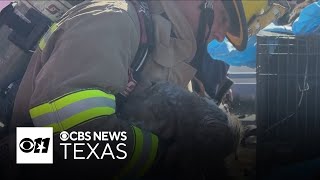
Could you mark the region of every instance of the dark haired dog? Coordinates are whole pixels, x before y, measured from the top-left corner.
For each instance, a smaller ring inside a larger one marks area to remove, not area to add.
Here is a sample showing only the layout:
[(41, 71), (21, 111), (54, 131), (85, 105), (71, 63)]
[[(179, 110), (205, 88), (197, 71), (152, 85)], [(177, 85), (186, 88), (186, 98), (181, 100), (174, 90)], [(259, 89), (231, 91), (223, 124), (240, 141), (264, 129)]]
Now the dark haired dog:
[[(212, 171), (208, 173), (219, 173), (217, 168), (212, 172), (213, 168), (223, 164), (224, 158), (236, 151), (240, 139), (241, 129), (240, 122), (222, 110), (211, 100), (199, 96), (175, 85), (166, 82), (162, 82), (156, 84), (142, 92), (136, 93), (128, 98), (127, 102), (124, 106), (121, 116), (140, 128), (148, 130), (159, 136), (159, 138), (165, 141), (170, 142), (169, 147), (170, 162), (176, 162), (177, 164), (171, 164), (175, 171), (179, 171), (178, 166), (183, 173), (189, 179), (199, 178), (199, 172)], [(198, 177), (192, 177), (193, 174)]]

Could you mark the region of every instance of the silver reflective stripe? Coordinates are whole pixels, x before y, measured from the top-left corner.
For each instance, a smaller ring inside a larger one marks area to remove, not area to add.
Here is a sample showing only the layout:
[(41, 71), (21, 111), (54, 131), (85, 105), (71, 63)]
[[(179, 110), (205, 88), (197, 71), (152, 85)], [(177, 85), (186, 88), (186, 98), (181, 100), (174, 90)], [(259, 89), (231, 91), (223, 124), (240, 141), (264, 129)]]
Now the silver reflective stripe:
[(106, 107), (114, 108), (115, 110), (116, 105), (114, 100), (102, 97), (96, 97), (94, 98), (90, 98), (79, 101), (76, 102), (66, 106), (59, 110), (50, 113), (44, 114), (35, 118), (33, 118), (33, 122), (35, 126), (48, 126), (46, 125), (57, 123), (62, 121), (79, 113), (92, 108), (101, 107)]
[(47, 43), (49, 39), (54, 32), (53, 32), (49, 29), (45, 35), (43, 37), (44, 42)]

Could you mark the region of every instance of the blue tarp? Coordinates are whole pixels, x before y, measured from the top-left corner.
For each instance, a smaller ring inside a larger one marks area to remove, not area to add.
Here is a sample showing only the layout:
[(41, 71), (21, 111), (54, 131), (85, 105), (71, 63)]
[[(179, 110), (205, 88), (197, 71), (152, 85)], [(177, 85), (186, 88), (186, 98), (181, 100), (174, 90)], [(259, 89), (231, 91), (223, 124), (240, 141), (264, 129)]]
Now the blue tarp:
[(227, 39), (220, 43), (216, 41), (212, 41), (208, 46), (208, 51), (210, 55), (213, 59), (220, 60), (221, 60), (232, 66), (242, 66), (244, 65), (250, 67), (255, 67), (255, 62), (256, 56), (255, 51), (256, 53), (256, 37), (254, 36), (250, 38), (249, 39), (248, 44), (246, 49), (242, 52), (237, 51)]
[(294, 22), (292, 26), (293, 33), (299, 35), (304, 35), (312, 33), (319, 33), (320, 31), (320, 0), (309, 5), (302, 10), (301, 9), (300, 15)]
[[(245, 50), (241, 52), (235, 49), (230, 42), (226, 39), (222, 42), (220, 43), (214, 40), (208, 45), (208, 51), (210, 55), (213, 59), (221, 60), (231, 65), (232, 66), (245, 66), (254, 68), (256, 65), (256, 36), (251, 36), (248, 40), (247, 48)], [(277, 26), (272, 23), (263, 30), (265, 30), (275, 32), (292, 33), (291, 31), (291, 27), (289, 26)]]

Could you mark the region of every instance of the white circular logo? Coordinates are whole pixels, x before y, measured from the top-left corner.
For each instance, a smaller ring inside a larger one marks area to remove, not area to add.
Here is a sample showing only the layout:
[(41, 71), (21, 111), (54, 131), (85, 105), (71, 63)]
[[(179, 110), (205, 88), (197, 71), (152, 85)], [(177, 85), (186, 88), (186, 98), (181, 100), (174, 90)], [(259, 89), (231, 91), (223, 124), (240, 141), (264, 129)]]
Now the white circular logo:
[(63, 131), (60, 133), (60, 137), (61, 141), (67, 141), (69, 138), (69, 133), (65, 131)]

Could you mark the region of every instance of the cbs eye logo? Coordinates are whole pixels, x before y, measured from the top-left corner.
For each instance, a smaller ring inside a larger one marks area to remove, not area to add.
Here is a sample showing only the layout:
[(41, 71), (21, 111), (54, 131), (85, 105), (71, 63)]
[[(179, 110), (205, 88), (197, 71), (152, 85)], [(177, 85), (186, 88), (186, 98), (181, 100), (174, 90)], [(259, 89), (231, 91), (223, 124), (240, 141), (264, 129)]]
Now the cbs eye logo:
[(35, 153), (47, 153), (48, 151), (49, 146), (50, 138), (38, 138), (33, 140), (29, 138), (25, 138), (20, 141), (20, 145), (19, 146), (21, 151), (25, 153), (29, 153), (33, 151)]
[(17, 127), (16, 136), (16, 163), (19, 164), (53, 164), (53, 128), (49, 127)]

